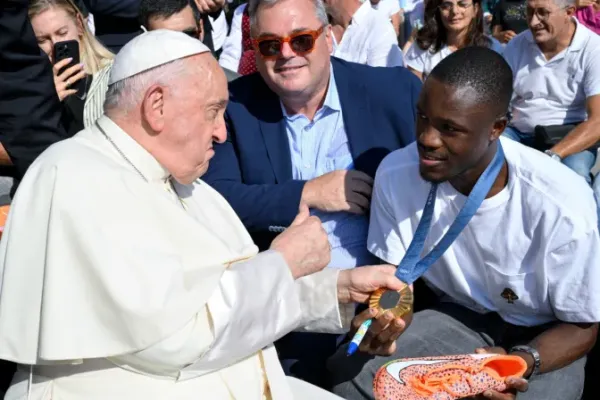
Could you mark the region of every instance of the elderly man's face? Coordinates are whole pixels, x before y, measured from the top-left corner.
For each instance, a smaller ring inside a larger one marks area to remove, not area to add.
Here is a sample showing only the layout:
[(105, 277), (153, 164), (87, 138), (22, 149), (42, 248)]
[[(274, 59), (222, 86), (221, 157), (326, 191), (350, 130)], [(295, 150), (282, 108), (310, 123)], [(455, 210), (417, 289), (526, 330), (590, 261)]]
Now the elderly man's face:
[(301, 32), (316, 31), (323, 29), (314, 42), (314, 48), (308, 53), (300, 54), (294, 51), (288, 42), (284, 42), (278, 55), (271, 58), (265, 58), (259, 51), (256, 58), (258, 70), (269, 87), (279, 95), (283, 97), (288, 97), (296, 95), (309, 95), (319, 89), (319, 85), (329, 77), (330, 54), (332, 49), (331, 33), (329, 25), (325, 26), (317, 17), (315, 7), (311, 0), (284, 0), (273, 5), (260, 7), (257, 12), (257, 22), (253, 30), (253, 37), (259, 40), (267, 38), (278, 39), (289, 37)]
[(542, 45), (546, 43), (553, 43), (557, 38), (567, 31), (572, 23), (571, 18), (575, 10), (574, 6), (565, 7), (558, 0), (529, 0), (527, 3), (527, 20), (534, 39), (537, 44)]
[[(159, 146), (163, 154), (161, 161), (177, 181), (183, 184), (189, 184), (203, 175), (208, 168), (209, 162), (214, 155), (213, 142), (223, 143), (226, 138), (226, 129), (224, 119), (224, 113), (228, 99), (227, 81), (225, 75), (212, 55), (204, 54), (186, 60), (192, 72), (184, 74), (165, 97), (163, 106), (164, 122)], [(201, 63), (201, 67), (192, 64), (195, 63)]]
[(167, 18), (151, 18), (148, 22), (148, 30), (166, 29), (174, 31), (182, 32), (194, 38), (196, 38), (202, 41), (204, 37), (204, 33), (202, 28), (202, 24), (196, 20), (191, 6), (188, 6), (179, 12), (174, 14)]

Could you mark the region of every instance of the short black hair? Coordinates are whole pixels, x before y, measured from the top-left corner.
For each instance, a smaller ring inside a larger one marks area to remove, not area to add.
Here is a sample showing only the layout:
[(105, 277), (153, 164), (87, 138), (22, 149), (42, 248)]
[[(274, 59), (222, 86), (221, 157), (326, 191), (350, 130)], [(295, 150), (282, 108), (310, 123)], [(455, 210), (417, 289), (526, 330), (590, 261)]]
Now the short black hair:
[(470, 46), (454, 52), (442, 60), (432, 71), (429, 76), (447, 85), (458, 88), (469, 87), (477, 92), (477, 101), (482, 104), (492, 105), (498, 116), (506, 116), (507, 114), (513, 91), (513, 74), (511, 68), (501, 55), (489, 48), (477, 46)]
[(180, 12), (187, 7), (192, 5), (190, 0), (141, 0), (139, 10), (139, 20), (142, 25), (147, 28), (149, 27), (149, 21), (154, 18), (165, 19), (170, 17), (175, 14)]

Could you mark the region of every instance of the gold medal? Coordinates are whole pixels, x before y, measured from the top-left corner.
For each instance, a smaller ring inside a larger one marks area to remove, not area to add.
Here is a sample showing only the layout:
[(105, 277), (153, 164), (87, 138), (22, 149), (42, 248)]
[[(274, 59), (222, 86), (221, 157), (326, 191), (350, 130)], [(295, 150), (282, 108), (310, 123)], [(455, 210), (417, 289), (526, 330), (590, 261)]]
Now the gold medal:
[(378, 309), (380, 314), (386, 311), (391, 311), (395, 317), (399, 318), (405, 315), (411, 311), (413, 307), (414, 296), (408, 285), (399, 291), (396, 291), (384, 289), (379, 289), (370, 296), (369, 303), (369, 307), (372, 308)]

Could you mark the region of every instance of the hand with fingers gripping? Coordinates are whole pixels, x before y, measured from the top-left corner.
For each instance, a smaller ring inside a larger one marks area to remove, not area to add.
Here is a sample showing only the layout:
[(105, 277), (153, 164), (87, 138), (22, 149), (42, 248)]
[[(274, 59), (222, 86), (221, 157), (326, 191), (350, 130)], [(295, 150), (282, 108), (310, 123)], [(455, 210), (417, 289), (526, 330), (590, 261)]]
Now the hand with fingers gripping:
[(352, 170), (336, 170), (318, 177), (306, 183), (302, 195), (301, 202), (306, 204), (311, 208), (315, 208), (323, 211), (330, 212), (346, 211), (355, 214), (366, 214), (370, 206), (373, 183), (373, 179), (368, 175), (360, 171)]
[[(528, 389), (528, 381), (522, 378), (509, 378), (506, 382), (507, 388), (504, 392), (500, 392), (492, 390), (488, 390), (476, 398), (475, 400), (484, 400), (488, 399), (495, 400), (515, 400), (517, 397), (517, 393), (522, 392), (526, 392)], [(489, 347), (487, 348), (479, 348), (475, 350), (475, 353), (480, 354), (484, 354), (489, 353), (493, 354), (506, 355), (506, 351), (500, 347)]]
[(85, 77), (86, 75), (83, 64), (78, 64), (70, 67), (62, 71), (62, 69), (68, 65), (72, 60), (71, 58), (67, 58), (56, 63), (53, 68), (54, 81), (58, 97), (61, 102), (67, 97), (78, 92), (76, 89), (72, 89), (72, 85)]
[[(352, 322), (352, 328), (350, 335), (354, 335), (363, 322), (369, 319), (373, 320), (359, 347), (359, 351), (373, 355), (382, 356), (391, 356), (396, 350), (396, 341), (407, 328), (412, 320), (412, 311), (401, 317), (395, 317), (391, 311), (383, 311), (373, 308), (369, 308), (356, 316)], [(400, 287), (388, 287), (389, 289), (400, 290), (405, 285), (399, 281)]]

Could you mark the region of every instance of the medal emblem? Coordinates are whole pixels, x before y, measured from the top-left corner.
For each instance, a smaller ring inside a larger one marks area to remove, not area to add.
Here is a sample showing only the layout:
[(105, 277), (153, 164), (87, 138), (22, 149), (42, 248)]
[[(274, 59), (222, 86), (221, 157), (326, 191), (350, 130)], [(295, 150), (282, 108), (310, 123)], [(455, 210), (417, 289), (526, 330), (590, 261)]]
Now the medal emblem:
[(412, 310), (414, 299), (413, 294), (408, 285), (399, 291), (380, 289), (374, 292), (369, 299), (369, 307), (377, 309), (382, 313), (389, 310), (394, 314), (394, 317), (398, 318), (404, 316)]
[(507, 300), (508, 303), (510, 304), (514, 304), (515, 301), (519, 299), (519, 298), (513, 290), (509, 288), (505, 288), (501, 294), (501, 298), (502, 297)]

